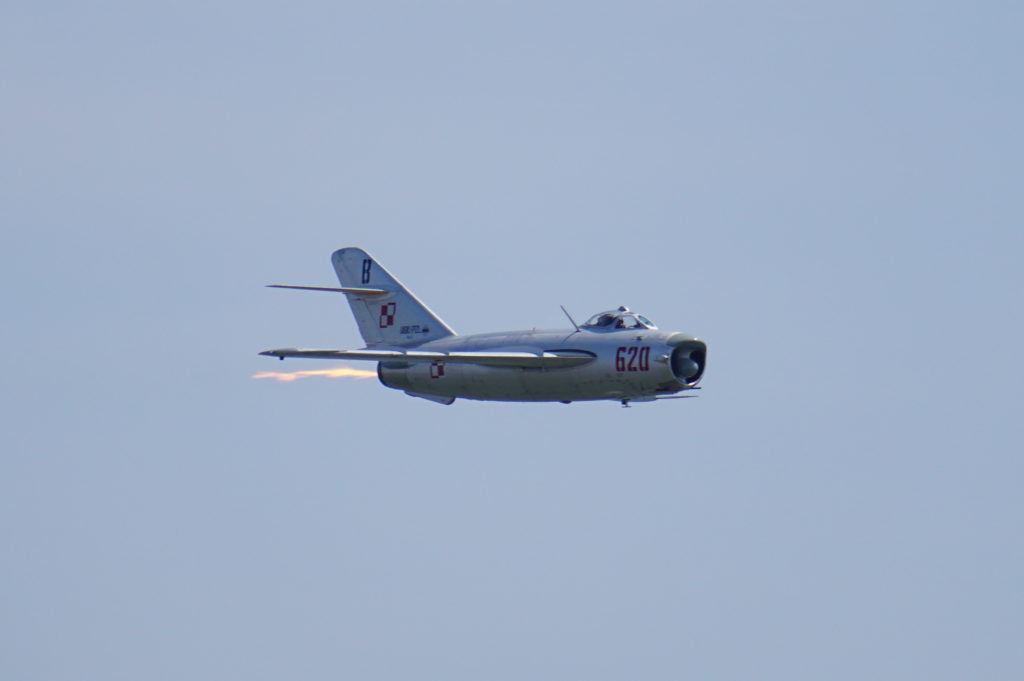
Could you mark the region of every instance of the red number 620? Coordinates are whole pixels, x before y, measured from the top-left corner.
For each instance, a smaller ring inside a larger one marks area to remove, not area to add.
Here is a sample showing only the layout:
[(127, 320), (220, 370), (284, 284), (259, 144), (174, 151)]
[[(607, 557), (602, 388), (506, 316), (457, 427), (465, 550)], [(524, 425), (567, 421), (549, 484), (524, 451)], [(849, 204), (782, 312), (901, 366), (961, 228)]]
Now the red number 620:
[(619, 372), (626, 372), (649, 371), (650, 367), (649, 360), (651, 347), (647, 346), (622, 346), (617, 348), (615, 359), (615, 369)]

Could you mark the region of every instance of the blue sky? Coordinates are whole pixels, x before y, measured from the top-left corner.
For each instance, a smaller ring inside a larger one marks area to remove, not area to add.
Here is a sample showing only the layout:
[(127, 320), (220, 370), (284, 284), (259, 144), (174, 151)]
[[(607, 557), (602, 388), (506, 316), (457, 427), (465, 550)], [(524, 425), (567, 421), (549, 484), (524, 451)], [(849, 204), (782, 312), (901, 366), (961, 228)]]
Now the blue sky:
[[(0, 677), (16, 679), (680, 679), (1018, 678), (1023, 671), (1020, 394), (1022, 199), (1021, 8), (1010, 3), (512, 3), (221, 3), (12, 4), (0, 11), (0, 191), (5, 358), (0, 469)], [(710, 343), (702, 398), (646, 405), (428, 404), (365, 380), (310, 378), (288, 384), (251, 379), (260, 370), (331, 368), (330, 362), (273, 362), (255, 353), (274, 346), (354, 347), (361, 341), (344, 302), (332, 296), (268, 290), (263, 283), (333, 285), (329, 253), (349, 244), (366, 248), (460, 333), (563, 325), (560, 303), (579, 317), (622, 304)]]

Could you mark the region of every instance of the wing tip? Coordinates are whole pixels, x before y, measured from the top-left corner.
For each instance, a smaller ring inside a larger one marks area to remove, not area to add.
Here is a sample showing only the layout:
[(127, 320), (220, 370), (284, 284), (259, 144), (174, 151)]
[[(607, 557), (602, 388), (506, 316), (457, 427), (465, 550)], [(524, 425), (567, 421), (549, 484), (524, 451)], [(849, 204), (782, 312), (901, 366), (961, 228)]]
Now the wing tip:
[(280, 349), (275, 349), (263, 351), (257, 354), (261, 356), (265, 356), (276, 357), (280, 359), (284, 359), (284, 356), (292, 352), (298, 351), (294, 348), (282, 348)]

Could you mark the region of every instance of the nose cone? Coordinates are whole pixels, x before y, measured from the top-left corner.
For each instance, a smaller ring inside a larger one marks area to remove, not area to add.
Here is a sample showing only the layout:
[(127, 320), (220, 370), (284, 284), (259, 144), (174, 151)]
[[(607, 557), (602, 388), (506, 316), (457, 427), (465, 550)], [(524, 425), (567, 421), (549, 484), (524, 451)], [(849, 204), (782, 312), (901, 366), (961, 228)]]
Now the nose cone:
[(686, 387), (693, 387), (699, 382), (705, 370), (707, 350), (705, 343), (697, 338), (683, 334), (673, 334), (668, 340), (669, 344), (674, 346), (671, 354), (670, 363), (671, 369), (675, 378)]

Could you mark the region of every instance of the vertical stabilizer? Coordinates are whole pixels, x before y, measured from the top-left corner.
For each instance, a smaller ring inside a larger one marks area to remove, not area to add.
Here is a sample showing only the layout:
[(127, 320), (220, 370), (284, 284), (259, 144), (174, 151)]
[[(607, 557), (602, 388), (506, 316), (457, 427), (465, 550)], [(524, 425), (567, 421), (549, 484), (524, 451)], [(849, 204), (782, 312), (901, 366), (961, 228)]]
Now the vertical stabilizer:
[(449, 327), (364, 250), (350, 247), (337, 250), (332, 255), (332, 263), (342, 287), (382, 289), (386, 294), (367, 294), (349, 293), (345, 294), (367, 347), (382, 346), (415, 346), (428, 341), (455, 335)]

